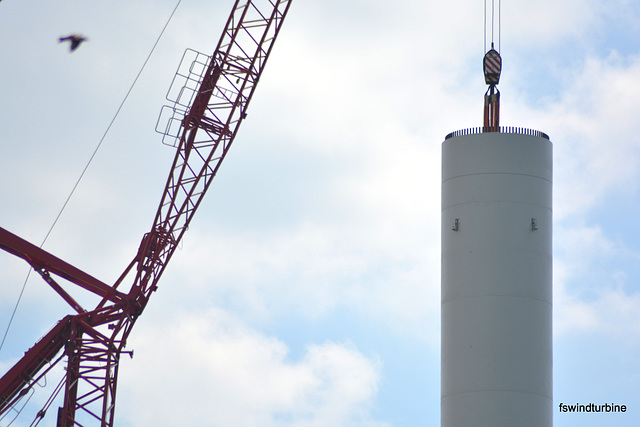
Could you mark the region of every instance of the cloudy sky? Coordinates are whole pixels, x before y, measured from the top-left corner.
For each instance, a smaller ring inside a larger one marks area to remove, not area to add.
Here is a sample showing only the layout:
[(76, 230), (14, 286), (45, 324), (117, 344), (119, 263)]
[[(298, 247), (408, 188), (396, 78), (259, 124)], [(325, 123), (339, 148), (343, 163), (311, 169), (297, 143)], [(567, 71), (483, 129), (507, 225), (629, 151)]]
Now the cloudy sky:
[[(483, 98), (483, 1), (295, 0), (235, 143), (153, 298), (129, 340), (134, 359), (122, 358), (116, 416), (118, 426), (203, 425), (231, 427), (266, 426), (439, 426), (440, 372), (440, 181), (441, 143), (449, 131), (481, 125)], [(500, 44), (503, 59), (501, 124), (542, 129), (554, 142), (554, 420), (556, 427), (640, 425), (640, 119), (640, 3), (632, 0), (504, 0)], [(108, 127), (175, 6), (177, 0), (3, 0), (0, 11), (0, 225), (39, 246)], [(135, 255), (141, 238), (151, 225), (174, 153), (153, 129), (184, 49), (213, 52), (233, 1), (183, 0), (77, 189), (43, 248), (111, 284)], [(40, 278), (31, 276), (0, 354), (1, 373), (70, 310)], [(25, 262), (0, 252), (0, 332), (3, 336), (28, 272)], [(625, 403), (626, 414), (561, 414), (558, 403)], [(15, 425), (28, 425), (49, 395), (45, 391), (35, 395)], [(71, 32), (82, 32), (90, 39), (73, 54), (56, 39)], [(46, 378), (49, 387), (59, 381), (62, 366)]]

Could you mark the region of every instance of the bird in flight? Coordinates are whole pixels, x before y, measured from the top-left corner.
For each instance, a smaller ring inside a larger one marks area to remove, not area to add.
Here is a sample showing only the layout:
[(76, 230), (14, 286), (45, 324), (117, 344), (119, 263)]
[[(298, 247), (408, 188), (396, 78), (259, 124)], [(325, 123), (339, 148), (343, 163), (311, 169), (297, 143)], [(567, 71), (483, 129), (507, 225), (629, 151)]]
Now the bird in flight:
[(75, 51), (79, 46), (81, 43), (87, 40), (87, 38), (77, 34), (72, 34), (67, 36), (59, 38), (59, 43), (61, 43), (65, 41), (69, 41), (70, 42), (70, 46), (69, 47), (71, 52)]

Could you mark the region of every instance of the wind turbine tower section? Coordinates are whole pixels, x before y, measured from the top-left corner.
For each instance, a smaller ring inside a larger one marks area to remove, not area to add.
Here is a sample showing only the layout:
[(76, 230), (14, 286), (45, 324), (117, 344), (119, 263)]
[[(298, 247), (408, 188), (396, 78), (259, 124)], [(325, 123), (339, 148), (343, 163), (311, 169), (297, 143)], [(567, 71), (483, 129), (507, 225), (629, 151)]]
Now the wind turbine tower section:
[[(495, 82), (485, 96), (485, 126), (450, 133), (442, 144), (441, 287), (441, 427), (494, 427), (498, 426), (551, 427), (553, 410), (552, 391), (552, 145), (547, 135), (541, 132), (522, 128), (500, 127), (497, 122), (499, 103)], [(491, 56), (498, 54), (492, 47)]]

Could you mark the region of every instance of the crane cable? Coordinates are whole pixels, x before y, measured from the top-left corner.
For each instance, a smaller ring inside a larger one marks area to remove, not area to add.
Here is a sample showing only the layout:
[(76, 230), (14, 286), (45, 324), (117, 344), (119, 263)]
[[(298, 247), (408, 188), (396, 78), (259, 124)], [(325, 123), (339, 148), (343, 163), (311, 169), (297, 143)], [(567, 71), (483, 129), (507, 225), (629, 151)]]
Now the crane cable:
[[(493, 48), (494, 44), (495, 13), (495, 0), (491, 0), (491, 48)], [(484, 47), (483, 56), (487, 51), (487, 0), (484, 0)], [(498, 0), (498, 51), (501, 52), (501, 0)]]
[[(110, 130), (115, 121), (129, 96), (146, 66), (165, 31), (173, 17), (182, 0), (178, 1), (163, 27), (148, 55), (141, 67), (138, 73), (113, 117), (80, 175), (57, 215), (40, 246), (41, 249), (49, 237), (80, 183)], [(0, 353), (2, 349), (20, 303), (32, 270), (34, 269), (30, 268), (24, 282), (11, 316), (0, 345)]]

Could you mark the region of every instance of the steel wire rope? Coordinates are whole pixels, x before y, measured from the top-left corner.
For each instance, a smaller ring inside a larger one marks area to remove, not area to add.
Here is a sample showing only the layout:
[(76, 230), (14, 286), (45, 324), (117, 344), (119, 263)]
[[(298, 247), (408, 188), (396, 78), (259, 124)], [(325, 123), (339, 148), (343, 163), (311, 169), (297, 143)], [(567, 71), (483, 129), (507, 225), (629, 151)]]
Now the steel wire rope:
[[(29, 396), (20, 409), (15, 409), (15, 405), (22, 400), (24, 396), (21, 397), (12, 404), (9, 408), (13, 410), (16, 414), (12, 420), (4, 427), (10, 427), (18, 418), (35, 393), (33, 386), (31, 386), (29, 390)], [(40, 418), (40, 419), (44, 418), (44, 414), (60, 391), (62, 385), (65, 381), (65, 377), (64, 375), (60, 382), (48, 400), (43, 409), (38, 412), (36, 419)], [(65, 356), (62, 353), (53, 363), (49, 360), (49, 367), (40, 377), (45, 379), (45, 384), (40, 386), (39, 382), (40, 378), (38, 378), (34, 384), (42, 388), (47, 388), (46, 374)], [(0, 421), (3, 421), (9, 413), (7, 410), (4, 415), (0, 416)], [(34, 420), (31, 425), (33, 427), (36, 421)], [(36, 425), (40, 422), (38, 421), (35, 425)]]
[[(495, 0), (491, 0), (491, 48), (495, 47), (494, 46), (494, 40), (495, 18)], [(483, 40), (484, 44), (484, 50), (483, 55), (487, 50), (487, 0), (484, 0), (484, 23), (483, 21), (484, 36)], [(501, 52), (501, 0), (498, 0), (498, 51)]]
[[(173, 17), (182, 0), (178, 1), (157, 38), (148, 55), (122, 101), (88, 161), (74, 185), (71, 191), (62, 206), (51, 226), (39, 247), (42, 248), (53, 230), (89, 167), (101, 146), (129, 96), (146, 66), (165, 31)], [(30, 268), (24, 282), (1, 342), (0, 343), (0, 353), (6, 341), (7, 336), (24, 293), (28, 281), (33, 268)]]
[(487, 52), (486, 45), (487, 24), (486, 0), (484, 0), (484, 16), (483, 27), (484, 31), (483, 38), (484, 45), (483, 46), (484, 49), (482, 53), (483, 55)]
[(30, 427), (34, 427), (38, 425), (42, 419), (44, 419), (46, 413), (60, 392), (63, 388), (65, 384), (65, 377), (64, 374), (61, 380), (53, 391), (48, 399), (43, 406), (41, 410), (37, 413), (35, 418), (30, 425)]
[(494, 3), (495, 5), (495, 0), (492, 0), (492, 4), (491, 25), (491, 41), (492, 47), (493, 49), (494, 39), (494, 22), (495, 8)]
[[(29, 395), (24, 402), (22, 406), (18, 409), (15, 408), (16, 405), (14, 405), (10, 408), (16, 413), (15, 415), (6, 425), (6, 427), (10, 427), (18, 418), (35, 393), (35, 392), (32, 388), (28, 393)], [(10, 412), (8, 410), (1, 418), (0, 416), (0, 421), (4, 421), (4, 419), (8, 416)], [(23, 397), (21, 399), (25, 397), (23, 395)]]

